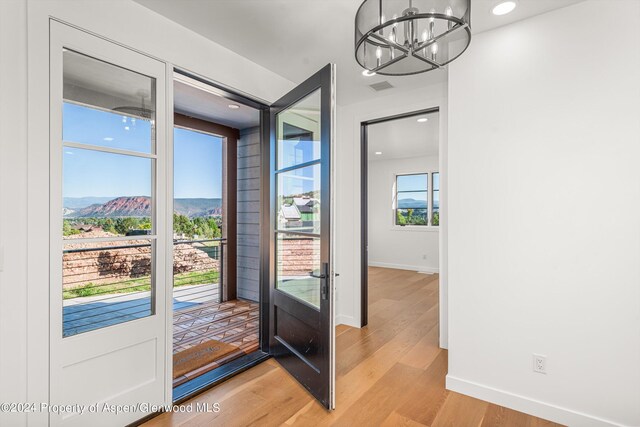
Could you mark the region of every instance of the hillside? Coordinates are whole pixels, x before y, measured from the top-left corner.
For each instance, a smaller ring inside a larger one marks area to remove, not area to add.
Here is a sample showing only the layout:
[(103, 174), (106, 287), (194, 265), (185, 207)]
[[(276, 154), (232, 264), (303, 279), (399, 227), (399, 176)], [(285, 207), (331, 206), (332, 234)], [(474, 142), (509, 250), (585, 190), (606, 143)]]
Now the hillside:
[(111, 200), (115, 199), (117, 197), (64, 197), (63, 202), (64, 208), (75, 211), (93, 205), (106, 203)]
[(217, 216), (222, 214), (222, 199), (218, 198), (179, 198), (174, 200), (174, 212), (190, 217), (198, 217)]
[(94, 204), (72, 213), (72, 217), (94, 217), (98, 218), (105, 217), (124, 217), (128, 216), (139, 217), (146, 217), (151, 215), (150, 197), (137, 196), (135, 197), (121, 197), (114, 199), (102, 204)]
[(422, 209), (426, 209), (427, 207), (427, 202), (423, 200), (419, 200), (411, 198), (406, 198), (404, 199), (399, 199), (398, 204), (398, 208), (400, 209), (407, 208)]
[[(114, 218), (119, 217), (148, 217), (151, 213), (150, 198), (145, 196), (135, 196), (133, 197), (120, 197), (109, 200), (103, 203), (95, 203), (79, 209), (77, 208), (81, 203), (76, 199), (69, 199), (65, 198), (64, 203), (71, 201), (70, 206), (65, 205), (63, 212), (66, 218), (105, 218), (110, 217)], [(191, 218), (198, 217), (218, 216), (222, 214), (222, 200), (217, 198), (215, 199), (197, 198), (186, 198), (184, 199), (175, 199), (174, 204), (174, 212), (184, 215)], [(86, 200), (97, 199), (88, 197), (82, 199)]]

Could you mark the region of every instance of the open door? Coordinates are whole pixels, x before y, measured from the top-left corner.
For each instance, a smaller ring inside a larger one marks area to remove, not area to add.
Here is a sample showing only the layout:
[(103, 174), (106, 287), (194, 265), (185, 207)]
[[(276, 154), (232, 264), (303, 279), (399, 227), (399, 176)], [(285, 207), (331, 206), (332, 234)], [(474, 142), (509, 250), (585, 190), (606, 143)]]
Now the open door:
[(335, 66), (329, 64), (271, 106), (270, 117), (270, 199), (271, 203), (270, 240), (270, 317), (269, 339), (270, 351), (279, 363), (288, 371), (328, 409), (334, 409), (335, 354), (333, 273), (331, 259), (331, 146), (334, 133), (335, 89)]

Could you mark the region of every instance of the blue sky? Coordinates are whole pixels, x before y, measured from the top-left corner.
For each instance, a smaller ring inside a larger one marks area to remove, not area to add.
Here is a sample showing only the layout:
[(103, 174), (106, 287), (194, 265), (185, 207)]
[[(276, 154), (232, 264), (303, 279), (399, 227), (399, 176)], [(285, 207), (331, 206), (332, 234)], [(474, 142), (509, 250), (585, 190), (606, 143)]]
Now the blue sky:
[[(149, 196), (151, 192), (151, 160), (146, 158), (114, 154), (68, 147), (64, 147), (63, 159), (64, 173), (63, 189), (64, 197), (89, 197)], [(222, 186), (222, 140), (218, 137), (183, 129), (176, 129), (174, 133), (174, 194), (176, 198), (220, 198)], [(151, 127), (149, 121), (124, 117), (120, 115), (71, 104), (65, 102), (64, 111), (63, 140), (69, 142), (75, 142), (147, 153), (151, 152)]]
[(428, 201), (428, 192), (426, 191), (428, 186), (428, 176), (425, 174), (417, 174), (415, 175), (397, 175), (397, 181), (398, 201), (398, 206), (402, 208), (426, 208)]
[(222, 139), (214, 136), (184, 129), (176, 128), (174, 134), (174, 192), (175, 198), (222, 198)]
[(398, 191), (423, 191), (427, 190), (427, 181), (428, 179), (426, 174), (417, 174), (415, 175), (398, 175), (397, 178)]

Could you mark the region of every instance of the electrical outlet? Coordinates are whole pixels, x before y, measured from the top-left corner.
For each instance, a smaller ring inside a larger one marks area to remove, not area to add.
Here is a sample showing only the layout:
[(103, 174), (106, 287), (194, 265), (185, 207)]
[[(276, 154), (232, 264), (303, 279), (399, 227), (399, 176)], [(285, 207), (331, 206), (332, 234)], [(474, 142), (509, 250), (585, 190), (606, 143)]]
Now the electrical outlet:
[(539, 373), (546, 374), (546, 356), (537, 354), (533, 354), (533, 371)]

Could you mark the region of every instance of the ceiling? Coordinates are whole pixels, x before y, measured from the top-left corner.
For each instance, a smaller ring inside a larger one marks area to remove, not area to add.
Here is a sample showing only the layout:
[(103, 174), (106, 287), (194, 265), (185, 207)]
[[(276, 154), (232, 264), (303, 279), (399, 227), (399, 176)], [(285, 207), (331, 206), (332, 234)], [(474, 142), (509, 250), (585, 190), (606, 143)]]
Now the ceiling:
[(65, 100), (89, 105), (107, 110), (112, 110), (122, 108), (138, 108), (150, 111), (155, 110), (155, 101), (151, 99), (153, 79), (138, 73), (93, 58), (70, 50), (65, 49), (63, 53), (63, 78), (64, 82), (63, 95)]
[[(367, 136), (369, 161), (385, 160), (433, 155), (438, 155), (439, 143), (439, 113), (431, 113), (431, 114), (404, 118), (368, 126)], [(427, 122), (421, 123), (416, 120), (420, 118), (428, 118)], [(375, 152), (381, 152), (381, 155), (376, 155)]]
[[(447, 70), (438, 70), (413, 76), (395, 77), (376, 76), (364, 77), (354, 58), (354, 17), (362, 0), (134, 0), (139, 3), (290, 80), (298, 84), (329, 62), (337, 64), (338, 103), (344, 105), (397, 91), (404, 91), (444, 81), (447, 77)], [(490, 11), (498, 0), (472, 0), (472, 32), (475, 34), (578, 2), (583, 0), (518, 0), (518, 7), (510, 14), (503, 16), (494, 16)], [(395, 88), (376, 93), (367, 85), (388, 80)]]
[[(237, 129), (243, 129), (260, 126), (260, 111), (256, 109), (230, 100), (224, 97), (224, 92), (183, 75), (174, 74), (174, 108), (176, 112), (192, 117), (210, 121)], [(229, 104), (239, 107), (234, 109), (229, 108)]]

